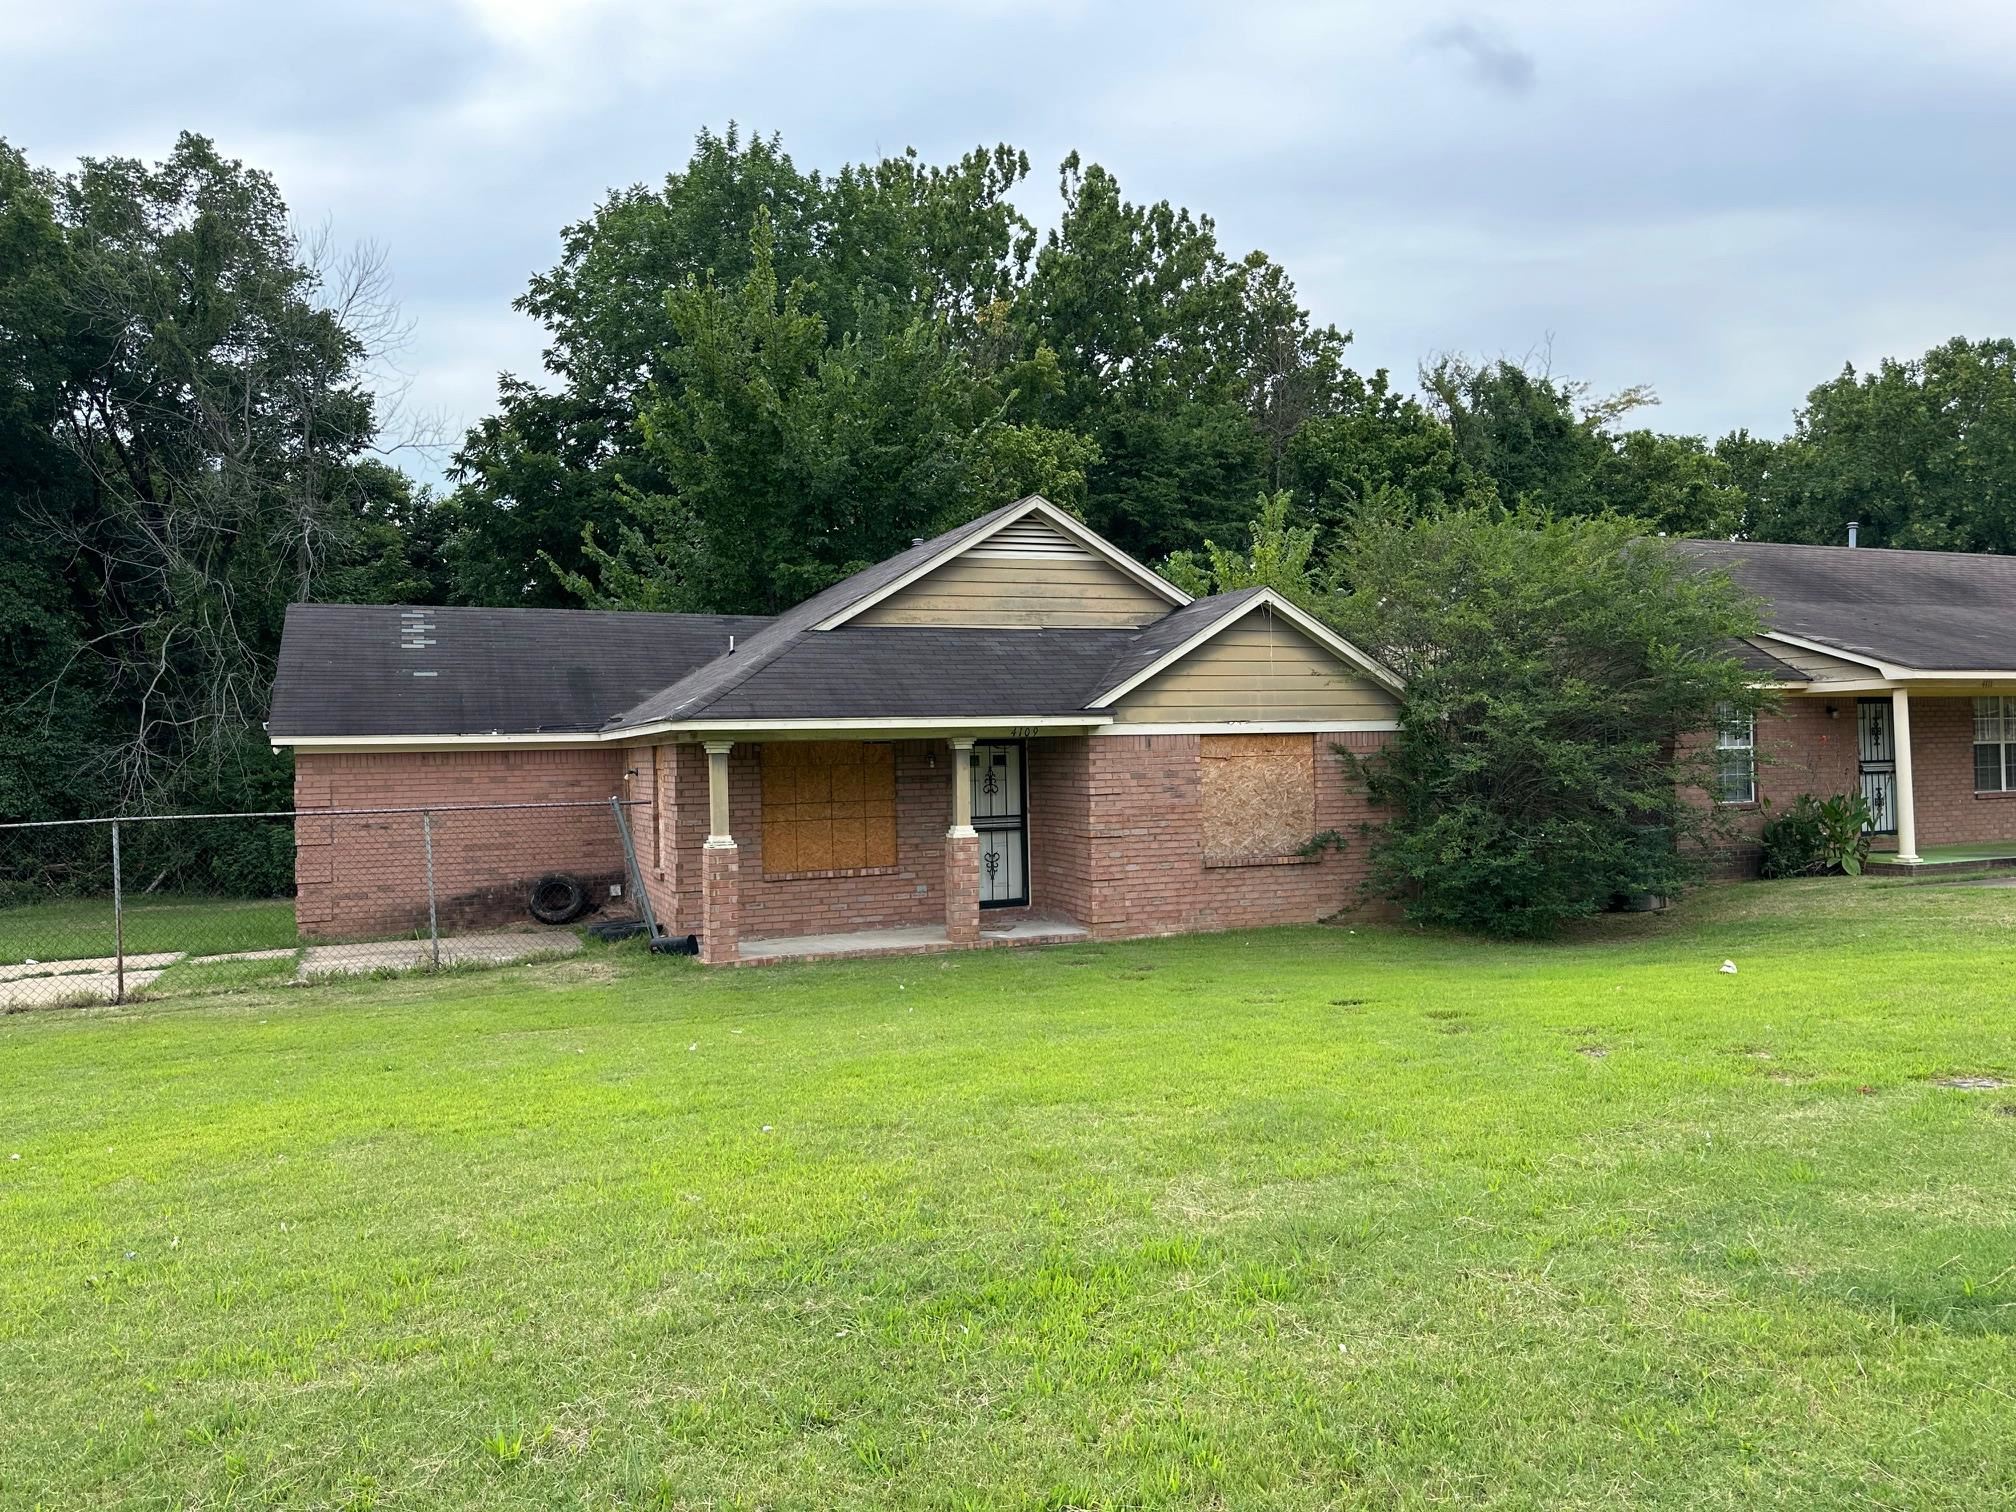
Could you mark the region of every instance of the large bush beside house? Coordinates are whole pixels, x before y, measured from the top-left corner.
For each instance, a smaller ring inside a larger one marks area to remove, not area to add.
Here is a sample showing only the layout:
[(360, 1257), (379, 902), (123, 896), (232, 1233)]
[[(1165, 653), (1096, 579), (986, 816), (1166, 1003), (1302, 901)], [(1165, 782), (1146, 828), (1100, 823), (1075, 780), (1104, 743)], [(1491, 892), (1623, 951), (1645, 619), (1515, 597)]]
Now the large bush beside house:
[(1634, 894), (1673, 894), (1699, 875), (1714, 811), (1688, 799), (1688, 789), (1712, 789), (1713, 742), (1700, 740), (1724, 709), (1747, 714), (1768, 697), (1726, 648), (1757, 627), (1755, 607), (1725, 576), (1695, 569), (1637, 522), (1615, 517), (1559, 519), (1528, 510), (1475, 509), (1420, 520), (1370, 511), (1344, 543), (1337, 564), (1344, 588), (1329, 608), (1345, 634), (1407, 681), (1398, 737), (1380, 757), (1359, 764), (1373, 796), (1392, 816), (1372, 841), (1372, 885), (1418, 921), (1511, 936), (1538, 936)]
[(1867, 801), (1859, 794), (1836, 795), (1823, 800), (1811, 794), (1801, 794), (1781, 812), (1768, 819), (1760, 830), (1762, 876), (1776, 878), (1843, 873), (1860, 876), (1871, 848), (1872, 815)]

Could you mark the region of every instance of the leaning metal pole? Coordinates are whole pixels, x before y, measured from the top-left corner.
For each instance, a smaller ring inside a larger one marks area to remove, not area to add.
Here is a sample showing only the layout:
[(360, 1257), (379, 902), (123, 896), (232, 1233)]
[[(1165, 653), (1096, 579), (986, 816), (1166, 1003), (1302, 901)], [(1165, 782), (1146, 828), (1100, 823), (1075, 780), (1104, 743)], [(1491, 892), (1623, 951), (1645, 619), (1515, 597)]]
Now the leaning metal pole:
[(440, 955), (433, 847), (432, 842), (431, 813), (423, 813), (423, 838), (429, 914), (429, 924), (432, 968), (439, 969)]
[(659, 938), (659, 931), (648, 892), (643, 885), (635, 850), (634, 843), (621, 800), (612, 794), (610, 802), (625, 856), (629, 881), (641, 916), (646, 926), (648, 940), (655, 941)]
[(123, 933), (123, 897), (119, 822), (115, 819), (110, 826), (112, 879), (115, 943), (115, 968), (116, 974), (115, 1003), (124, 1003), (125, 971)]

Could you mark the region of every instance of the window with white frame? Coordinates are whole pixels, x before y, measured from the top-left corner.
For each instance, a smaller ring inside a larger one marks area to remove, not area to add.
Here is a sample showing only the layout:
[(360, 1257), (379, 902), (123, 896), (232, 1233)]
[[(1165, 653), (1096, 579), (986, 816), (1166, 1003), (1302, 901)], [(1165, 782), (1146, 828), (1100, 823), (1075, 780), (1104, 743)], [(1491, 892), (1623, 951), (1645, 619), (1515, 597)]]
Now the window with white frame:
[(1974, 736), (1975, 792), (2016, 791), (2016, 696), (1989, 696), (1974, 698)]
[(1755, 718), (1752, 714), (1725, 703), (1718, 709), (1716, 746), (1717, 760), (1717, 798), (1720, 803), (1743, 804), (1756, 802)]

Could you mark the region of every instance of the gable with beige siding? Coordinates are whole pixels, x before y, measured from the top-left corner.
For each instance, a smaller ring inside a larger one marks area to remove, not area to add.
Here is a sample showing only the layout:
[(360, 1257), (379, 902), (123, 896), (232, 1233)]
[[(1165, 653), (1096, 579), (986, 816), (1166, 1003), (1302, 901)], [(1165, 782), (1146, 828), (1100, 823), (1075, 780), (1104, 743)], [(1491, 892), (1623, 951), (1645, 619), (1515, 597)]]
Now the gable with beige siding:
[(1112, 710), (1117, 723), (1189, 724), (1219, 721), (1340, 722), (1379, 722), (1397, 719), (1398, 701), (1392, 693), (1264, 607), (1248, 614), (1118, 701)]
[(850, 623), (869, 626), (927, 625), (1020, 629), (1051, 628), (1138, 628), (1170, 612), (1174, 603), (1120, 568), (1071, 539), (1040, 518), (1029, 518), (1010, 525), (855, 617)]
[(1762, 637), (1753, 642), (1770, 655), (1816, 680), (1825, 681), (1867, 679), (1881, 675), (1877, 669), (1865, 663), (1852, 661), (1794, 645), (1769, 637)]

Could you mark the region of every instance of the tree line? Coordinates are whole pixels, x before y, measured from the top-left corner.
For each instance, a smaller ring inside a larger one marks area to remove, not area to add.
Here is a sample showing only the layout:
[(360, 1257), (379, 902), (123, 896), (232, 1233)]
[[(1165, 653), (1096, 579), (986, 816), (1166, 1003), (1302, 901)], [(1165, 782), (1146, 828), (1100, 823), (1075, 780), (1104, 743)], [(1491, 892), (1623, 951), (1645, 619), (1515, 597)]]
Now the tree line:
[(778, 138), (702, 131), (688, 161), (658, 184), (619, 189), (561, 235), (561, 257), (515, 301), (545, 332), (544, 373), (501, 378), (495, 408), (453, 447), (446, 487), (419, 486), (397, 463), (397, 432), (375, 379), (403, 333), (379, 255), (342, 253), (295, 230), (274, 180), (187, 135), (158, 163), (106, 157), (58, 173), (0, 141), (0, 809), (8, 817), (287, 806), (288, 769), (260, 733), (284, 605), (304, 599), (772, 613), (902, 546), (1015, 496), (1040, 491), (1128, 550), (1202, 586), (1254, 559), (1256, 498), (1276, 513), (1265, 551), (1298, 553), (1302, 582), (1348, 562), (1359, 522), (1511, 511), (1557, 520), (1626, 516), (1653, 533), (1839, 543), (1851, 518), (1868, 546), (2016, 550), (2016, 342), (1966, 339), (1819, 383), (1783, 438), (1672, 436), (1647, 425), (1649, 389), (1608, 394), (1524, 362), (1433, 356), (1411, 388), (1349, 366), (1349, 333), (1311, 315), (1287, 270), (1263, 253), (1228, 251), (1209, 216), (1129, 198), (1111, 173), (1072, 154), (1057, 171), (1055, 223), (1041, 232), (1018, 204), (1038, 193), (1026, 155), (1005, 145), (934, 165), (909, 152), (828, 173), (796, 165)]

